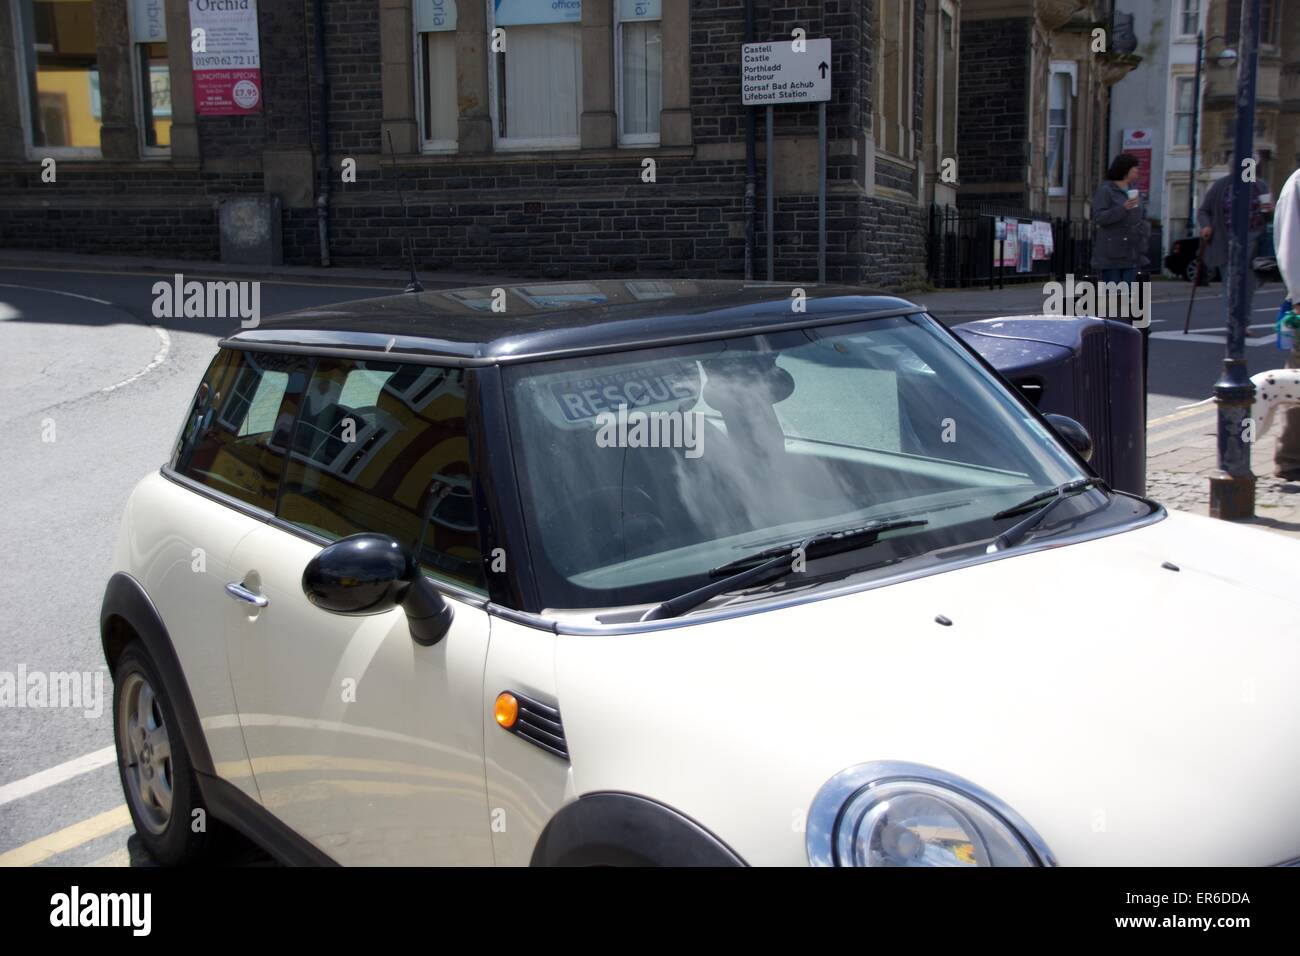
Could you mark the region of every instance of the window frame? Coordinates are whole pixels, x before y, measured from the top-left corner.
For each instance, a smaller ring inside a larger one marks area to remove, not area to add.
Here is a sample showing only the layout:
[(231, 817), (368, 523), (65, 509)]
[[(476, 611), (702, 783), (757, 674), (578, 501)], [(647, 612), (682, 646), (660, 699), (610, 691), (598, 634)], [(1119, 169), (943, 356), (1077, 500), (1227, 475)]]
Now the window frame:
[[(1188, 143), (1178, 143), (1178, 124), (1180, 116), (1196, 117), (1198, 109), (1198, 92), (1195, 88), (1195, 74), (1184, 71), (1171, 72), (1170, 107), (1170, 123), (1169, 152), (1173, 154), (1185, 154), (1191, 151), (1192, 124), (1189, 120), (1188, 128)], [(1192, 104), (1190, 110), (1185, 112), (1179, 109), (1179, 92), (1184, 82), (1192, 87)]]
[[(303, 420), (307, 395), (323, 360), (329, 362), (393, 364), (398, 367), (413, 366), (448, 371), (454, 369), (462, 373), (465, 410), (465, 438), (468, 450), (467, 459), (470, 474), (464, 478), (430, 474), (430, 479), (440, 477), (449, 485), (466, 489), (478, 524), (473, 530), (478, 544), (480, 583), (476, 585), (447, 576), (421, 564), (420, 570), (431, 582), (482, 601), (488, 600), (492, 583), (485, 560), (492, 552), (488, 546), (482, 520), (483, 511), (475, 491), (481, 484), (474, 473), (477, 468), (470, 407), (472, 399), (469, 382), (473, 369), (431, 361), (411, 361), (409, 356), (394, 356), (389, 353), (351, 355), (309, 355), (310, 366), (306, 385), (291, 427), (290, 445), (286, 450), (272, 516), (280, 526), (327, 545), (342, 539), (321, 534), (285, 518), (282, 513), (283, 497), (291, 464), (295, 463), (304, 470), (330, 474), (340, 481), (356, 484), (353, 476), (334, 467), (343, 455), (356, 453), (347, 449), (328, 462), (294, 450), (293, 445)], [(368, 455), (375, 455), (397, 432), (389, 429), (381, 439), (367, 450)], [(407, 393), (390, 390), (392, 395), (415, 411)], [(359, 443), (370, 432), (370, 426), (357, 430), (355, 442)], [(363, 529), (362, 533), (370, 533), (375, 529)]]
[(1065, 197), (1069, 194), (1074, 142), (1073, 132), (1076, 113), (1075, 104), (1078, 97), (1078, 64), (1074, 61), (1054, 61), (1050, 62), (1048, 94), (1047, 100), (1048, 112), (1047, 134), (1049, 143), (1051, 130), (1059, 126), (1050, 122), (1052, 88), (1057, 81), (1057, 76), (1065, 76), (1069, 78), (1064, 142), (1063, 147), (1064, 160), (1063, 171), (1063, 182), (1060, 186), (1052, 185), (1050, 164), (1046, 172), (1046, 179), (1049, 197)]
[[(524, 601), (522, 595), (532, 590), (528, 562), (512, 562), (505, 573), (492, 574), (486, 564), (497, 547), (508, 553), (524, 553), (522, 547), (511, 550), (501, 536), (502, 531), (488, 517), (516, 504), (514, 497), (499, 495), (496, 483), (505, 475), (514, 475), (509, 452), (485, 458), (481, 451), (489, 427), (479, 403), (498, 385), (495, 381), (486, 383), (480, 379), (495, 379), (500, 370), (493, 366), (465, 366), (466, 433), (471, 471), (469, 487), (477, 516), (479, 547), (485, 564), (483, 588), (476, 589), (421, 569), (421, 573), (444, 595), (483, 611), (494, 603), (504, 609), (522, 609)], [(306, 359), (309, 383), (319, 359), (344, 355), (341, 350), (326, 357), (318, 349), (292, 346), (278, 348), (236, 341), (220, 343), (194, 392), (189, 399), (166, 461), (158, 468), (161, 476), (218, 504), (324, 548), (337, 541), (279, 517), (284, 473), (289, 457), (286, 453), (272, 511), (237, 498), (188, 476), (176, 468), (176, 459), (198, 391), (206, 381), (211, 365), (227, 352), (267, 353), (284, 352), (297, 354)], [(401, 364), (447, 368), (463, 367), (452, 363), (434, 361), (438, 356), (401, 355), (387, 359)], [(347, 359), (380, 361), (376, 355), (348, 350)], [(498, 409), (486, 417), (495, 422), (498, 431), (505, 429)], [(291, 426), (291, 435), (296, 429), (304, 403), (300, 403)]]
[[(1198, 33), (1202, 31), (1203, 0), (1178, 0), (1178, 30), (1175, 36), (1181, 39), (1195, 38)], [(1193, 16), (1194, 20), (1193, 29), (1189, 31), (1184, 29), (1189, 15)], [(1194, 4), (1196, 9), (1190, 9)]]
[[(456, 138), (451, 140), (428, 138), (425, 126), (426, 106), (425, 88), (428, 77), (428, 65), (425, 53), (425, 37), (427, 33), (449, 33), (453, 38), (453, 46), (460, 26), (444, 31), (420, 31), (415, 19), (416, 13), (415, 4), (411, 4), (412, 32), (413, 95), (419, 151), (423, 154), (452, 154), (459, 151), (459, 130)], [(454, 97), (459, 120), (458, 92)]]
[[(10, 5), (12, 30), (15, 40), (20, 106), (24, 132), (24, 146), (28, 159), (37, 160), (46, 158), (63, 159), (103, 159), (102, 145), (94, 147), (77, 147), (37, 145), (35, 141), (35, 132), (39, 118), (32, 115), (33, 98), (39, 102), (39, 87), (28, 89), (28, 84), (36, 82), (32, 59), (34, 52), (26, 41), (27, 36), (23, 28), (22, 10), (24, 6), (34, 10), (35, 0), (18, 0)], [(98, 72), (98, 52), (96, 58), (96, 68)]]
[[(127, 2), (127, 13), (129, 53), (131, 64), (133, 95), (135, 107), (136, 124), (138, 128), (138, 146), (141, 159), (163, 159), (170, 158), (172, 152), (170, 144), (166, 146), (150, 146), (147, 141), (148, 135), (144, 106), (146, 92), (145, 88), (144, 63), (142, 59), (143, 48), (149, 46), (150, 42), (139, 41), (135, 37), (135, 3)], [(171, 64), (169, 59), (167, 65), (168, 72), (169, 94), (173, 87), (171, 72)], [(152, 43), (160, 43), (170, 50), (168, 37)], [(173, 121), (173, 117), (168, 117), (168, 121)]]
[(498, 79), (500, 65), (497, 58), (509, 55), (509, 26), (502, 27), (506, 32), (507, 42), (505, 52), (499, 53), (492, 51), (492, 34), (496, 27), (495, 14), (495, 3), (491, 0), (485, 0), (487, 8), (486, 24), (487, 38), (487, 63), (488, 95), (493, 147), (495, 151), (510, 152), (541, 150), (575, 150), (581, 148), (581, 121), (583, 109), (583, 100), (581, 60), (582, 27), (580, 22), (564, 21), (545, 25), (572, 26), (577, 32), (579, 56), (579, 81), (576, 88), (577, 98), (576, 104), (577, 130), (573, 136), (557, 137), (509, 137), (500, 135), (500, 99), (504, 92)]
[(661, 49), (660, 99), (662, 113), (662, 39), (663, 19), (662, 8), (658, 20), (643, 18), (625, 21), (620, 16), (621, 5), (617, 0), (613, 2), (613, 56), (615, 80), (614, 89), (617, 123), (618, 145), (624, 147), (660, 146), (662, 127), (657, 122), (657, 131), (653, 133), (626, 133), (624, 127), (625, 115), (623, 107), (623, 32), (622, 28), (625, 23), (636, 23), (647, 22), (660, 24)]

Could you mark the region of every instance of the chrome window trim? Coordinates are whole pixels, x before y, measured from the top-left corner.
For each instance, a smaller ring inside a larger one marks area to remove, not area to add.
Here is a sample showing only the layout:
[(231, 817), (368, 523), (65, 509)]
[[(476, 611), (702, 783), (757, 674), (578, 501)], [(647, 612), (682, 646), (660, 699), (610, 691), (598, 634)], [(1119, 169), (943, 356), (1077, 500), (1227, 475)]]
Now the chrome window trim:
[[(987, 563), (1121, 534), (1155, 524), (1167, 517), (1168, 511), (1159, 503), (1117, 492), (1155, 506), (1152, 513), (1112, 527), (1060, 535), (989, 554), (982, 553), (938, 566), (921, 567), (853, 584), (815, 588), (812, 592), (763, 598), (696, 614), (647, 622), (636, 621), (613, 624), (589, 624), (572, 620), (572, 615), (523, 612), (490, 603), (486, 607), (490, 614), (521, 625), (558, 634), (581, 636), (609, 636), (644, 633), (705, 624), (836, 598)], [(580, 617), (589, 618), (592, 612), (583, 610)], [(596, 609), (602, 612), (616, 610), (610, 609)]]
[[(201, 484), (175, 471), (168, 464), (160, 467), (160, 474), (165, 478), (218, 503), (232, 508), (249, 517), (322, 547), (332, 544), (334, 540), (299, 527), (264, 510), (247, 504)], [(425, 572), (425, 576), (443, 595), (480, 610), (488, 610), (489, 602), (486, 592), (480, 593)]]
[(984, 789), (957, 775), (924, 765), (898, 761), (874, 761), (853, 766), (837, 773), (822, 786), (812, 801), (807, 817), (805, 842), (809, 865), (816, 867), (838, 866), (834, 859), (834, 833), (841, 813), (851, 798), (862, 791), (886, 782), (913, 781), (936, 785), (972, 800), (1002, 820), (1036, 856), (1041, 867), (1056, 867), (1057, 862), (1047, 845), (1028, 823), (1006, 803)]

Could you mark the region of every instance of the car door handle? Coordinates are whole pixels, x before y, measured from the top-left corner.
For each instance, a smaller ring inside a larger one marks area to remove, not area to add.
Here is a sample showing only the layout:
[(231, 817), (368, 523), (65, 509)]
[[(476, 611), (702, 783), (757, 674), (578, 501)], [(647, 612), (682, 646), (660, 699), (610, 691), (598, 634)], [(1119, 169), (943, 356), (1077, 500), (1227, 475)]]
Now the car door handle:
[(225, 585), (225, 591), (232, 598), (249, 603), (258, 608), (264, 608), (268, 606), (269, 600), (266, 596), (258, 594), (246, 588), (242, 583), (232, 582)]

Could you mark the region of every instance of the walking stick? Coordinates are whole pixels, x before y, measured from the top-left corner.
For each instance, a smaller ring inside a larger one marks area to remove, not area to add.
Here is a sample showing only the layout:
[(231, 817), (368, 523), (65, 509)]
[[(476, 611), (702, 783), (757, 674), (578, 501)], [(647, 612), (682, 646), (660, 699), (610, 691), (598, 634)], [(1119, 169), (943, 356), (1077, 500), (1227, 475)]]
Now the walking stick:
[(1199, 286), (1202, 274), (1203, 266), (1203, 259), (1204, 239), (1198, 247), (1195, 276), (1193, 282), (1193, 287), (1185, 320), (1183, 332), (1184, 335), (1188, 334), (1192, 312), (1197, 290)]

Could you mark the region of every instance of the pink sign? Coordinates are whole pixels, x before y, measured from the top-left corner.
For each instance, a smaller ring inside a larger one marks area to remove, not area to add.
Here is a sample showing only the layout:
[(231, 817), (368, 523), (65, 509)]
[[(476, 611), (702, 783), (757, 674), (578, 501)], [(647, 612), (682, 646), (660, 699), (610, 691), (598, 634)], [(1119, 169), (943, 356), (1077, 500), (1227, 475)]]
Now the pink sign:
[(194, 95), (196, 114), (201, 116), (238, 115), (259, 112), (262, 107), (262, 85), (256, 0), (230, 0), (218, 3), (211, 0), (189, 0)]
[(1138, 173), (1132, 186), (1145, 195), (1150, 195), (1152, 160), (1154, 140), (1153, 130), (1148, 128), (1123, 129), (1123, 152), (1129, 153), (1139, 160)]

